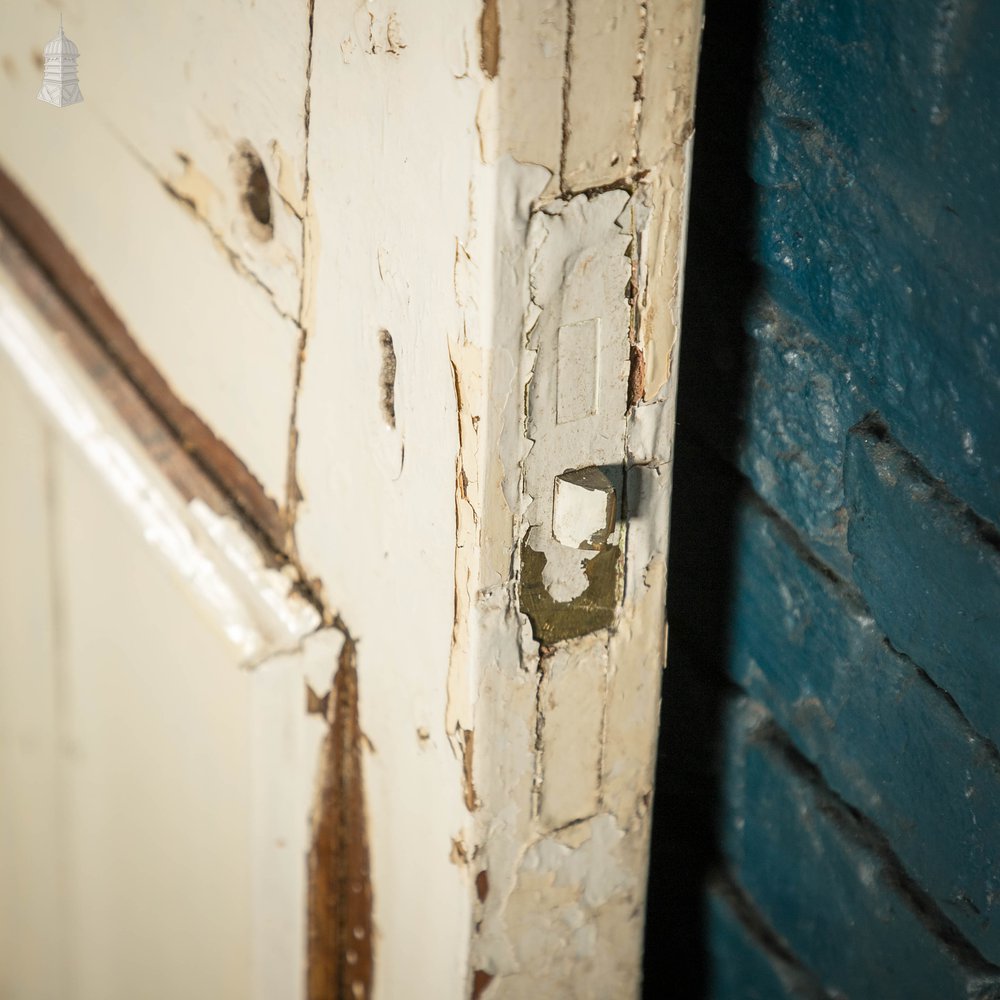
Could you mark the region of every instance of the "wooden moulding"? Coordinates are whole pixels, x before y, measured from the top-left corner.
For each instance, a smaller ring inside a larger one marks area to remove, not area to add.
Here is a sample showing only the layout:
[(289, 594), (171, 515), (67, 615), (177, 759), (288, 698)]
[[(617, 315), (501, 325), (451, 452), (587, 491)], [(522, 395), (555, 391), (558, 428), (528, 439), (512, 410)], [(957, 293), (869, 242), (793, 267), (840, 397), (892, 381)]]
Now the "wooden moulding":
[(175, 392), (140, 348), (107, 300), (50, 224), (9, 176), (0, 168), (0, 262), (60, 334), (66, 348), (86, 370), (182, 495), (188, 499), (199, 498), (221, 514), (235, 507), (279, 563), (287, 557), (289, 531), (283, 511), (235, 453)]

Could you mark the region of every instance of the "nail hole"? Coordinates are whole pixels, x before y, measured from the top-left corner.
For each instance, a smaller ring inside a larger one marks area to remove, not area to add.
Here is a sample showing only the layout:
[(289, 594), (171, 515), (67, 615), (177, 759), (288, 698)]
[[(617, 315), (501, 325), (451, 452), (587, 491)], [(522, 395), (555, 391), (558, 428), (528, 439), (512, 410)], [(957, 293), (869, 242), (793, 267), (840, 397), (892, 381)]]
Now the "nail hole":
[(379, 333), (379, 343), (382, 355), (382, 360), (379, 379), (380, 393), (380, 401), (383, 417), (386, 423), (390, 428), (395, 429), (396, 424), (395, 403), (395, 386), (397, 362), (392, 339), (388, 331), (383, 329)]
[(249, 143), (244, 142), (239, 146), (236, 161), (238, 181), (242, 189), (242, 203), (247, 213), (251, 231), (258, 239), (265, 241), (273, 238), (273, 225), (270, 186), (266, 171), (260, 157)]
[(483, 869), (476, 875), (476, 886), (478, 898), (480, 902), (485, 902), (489, 892), (489, 878), (487, 870)]

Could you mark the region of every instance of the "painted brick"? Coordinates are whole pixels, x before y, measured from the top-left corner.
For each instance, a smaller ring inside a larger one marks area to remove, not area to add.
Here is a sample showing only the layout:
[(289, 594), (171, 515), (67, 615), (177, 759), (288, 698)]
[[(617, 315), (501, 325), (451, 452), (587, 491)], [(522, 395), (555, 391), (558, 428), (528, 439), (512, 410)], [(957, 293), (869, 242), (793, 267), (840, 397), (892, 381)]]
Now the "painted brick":
[(754, 706), (739, 703), (730, 718), (731, 756), (723, 791), (726, 805), (723, 835), (727, 854), (737, 880), (772, 927), (830, 991), (850, 997), (994, 998), (1000, 996), (1000, 970), (985, 963), (928, 908), (880, 841), (836, 799), (795, 752), (781, 741), (780, 733)]
[(808, 540), (812, 548), (841, 574), (850, 574), (851, 561), (847, 546), (847, 523), (843, 484), (844, 448), (848, 430), (874, 408), (864, 390), (832, 350), (765, 297), (748, 316), (748, 383), (743, 408), (743, 435), (736, 462), (755, 490)]
[[(695, 342), (684, 359), (692, 381), (701, 380), (691, 393), (699, 395), (693, 426), (750, 481), (756, 492), (807, 538), (817, 553), (841, 574), (850, 575), (851, 561), (847, 546), (843, 480), (844, 447), (849, 429), (876, 409), (865, 387), (831, 348), (764, 293), (758, 296), (743, 318), (745, 334), (739, 345), (745, 380), (741, 386), (727, 385), (727, 341), (733, 331), (704, 330), (702, 343)], [(726, 425), (725, 413), (736, 408), (740, 416), (737, 431)], [(739, 445), (728, 446), (734, 437)]]
[[(798, 752), (820, 768), (808, 781), (774, 748), (747, 748), (733, 736), (725, 748), (731, 781), (718, 813), (745, 888), (794, 955), (852, 998), (998, 996), (997, 982), (979, 983), (976, 959), (942, 944), (940, 934), (1000, 964), (1000, 708), (995, 697), (1000, 610), (994, 525), (1000, 525), (1000, 197), (1000, 74), (996, 74), (1000, 5), (969, 0), (762, 0), (763, 36), (756, 45), (750, 13), (743, 27), (756, 79), (750, 80), (733, 40), (713, 55), (712, 18), (736, 18), (721, 4), (709, 8), (695, 160), (671, 563), (671, 639), (680, 636), (766, 707)], [(706, 915), (718, 995), (788, 995), (747, 923), (714, 898)], [(692, 438), (729, 462), (764, 500), (734, 499), (747, 485), (689, 448)], [(889, 428), (901, 451), (881, 456), (863, 431), (877, 419)], [(750, 137), (743, 130), (741, 87), (756, 94)], [(899, 882), (911, 876), (922, 918), (906, 903)]]
[(954, 698), (975, 729), (1000, 744), (1000, 546), (1000, 537), (925, 473), (892, 439), (872, 429), (858, 429), (849, 440), (845, 478), (850, 515), (849, 546), (854, 555), (854, 577), (876, 621), (894, 647), (913, 659)]
[(766, 707), (804, 755), (815, 762), (836, 792), (880, 826), (905, 866), (933, 897), (939, 907), (989, 959), (1000, 962), (1000, 764), (995, 747), (973, 733), (945, 694), (928, 681), (910, 661), (892, 651), (856, 592), (814, 561), (782, 524), (753, 501), (744, 502), (739, 523), (737, 566), (732, 610), (729, 670), (733, 679)]
[(1000, 110), (1000, 77), (995, 72), (995, 53), (1000, 34), (1000, 6), (961, 0), (890, 0), (876, 10), (861, 0), (815, 0), (802, 4), (769, 4), (760, 106), (751, 169), (759, 188), (756, 253), (769, 294), (842, 357), (904, 445), (986, 518), (1000, 523), (1000, 435), (994, 433), (1000, 419), (1000, 287), (994, 278), (1000, 228), (1000, 140), (993, 125)]
[(830, 998), (808, 973), (787, 956), (768, 946), (752, 923), (760, 922), (755, 914), (748, 918), (729, 887), (716, 884), (710, 891), (707, 905), (708, 917), (707, 926), (711, 949), (712, 977), (708, 992), (710, 1000), (824, 1000)]
[(1000, 140), (993, 125), (1000, 110), (1000, 95), (995, 70), (995, 45), (1000, 32), (1000, 10), (997, 5), (969, 0), (884, 0), (875, 7), (867, 0), (805, 0), (796, 4), (768, 2), (765, 31), (766, 46), (760, 57), (767, 70), (764, 87), (796, 96), (793, 112), (804, 118), (810, 110), (821, 109), (825, 126), (866, 159), (866, 173), (884, 180), (889, 164), (922, 188), (931, 202), (945, 192), (964, 228), (975, 227), (984, 235), (1000, 227), (1000, 207), (985, 181), (996, 174)]

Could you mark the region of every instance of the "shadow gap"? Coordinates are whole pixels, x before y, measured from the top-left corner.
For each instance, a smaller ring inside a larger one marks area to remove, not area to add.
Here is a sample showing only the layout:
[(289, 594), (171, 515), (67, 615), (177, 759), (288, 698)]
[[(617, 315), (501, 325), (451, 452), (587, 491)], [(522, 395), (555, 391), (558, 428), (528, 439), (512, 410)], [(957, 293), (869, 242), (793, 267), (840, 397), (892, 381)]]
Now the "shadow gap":
[(711, 969), (705, 910), (707, 882), (720, 859), (717, 830), (718, 778), (724, 751), (721, 741), (721, 712), (731, 685), (726, 679), (729, 610), (734, 575), (735, 517), (741, 479), (725, 463), (735, 463), (742, 440), (742, 407), (747, 385), (747, 341), (743, 320), (760, 284), (751, 249), (756, 224), (755, 189), (749, 171), (751, 136), (755, 112), (764, 12), (763, 0), (747, 0), (739, 5), (707, 0), (696, 100), (694, 153), (680, 358), (678, 407), (668, 581), (669, 660), (664, 681), (654, 803), (644, 963), (644, 997), (650, 1000), (672, 994), (695, 1000), (709, 996)]

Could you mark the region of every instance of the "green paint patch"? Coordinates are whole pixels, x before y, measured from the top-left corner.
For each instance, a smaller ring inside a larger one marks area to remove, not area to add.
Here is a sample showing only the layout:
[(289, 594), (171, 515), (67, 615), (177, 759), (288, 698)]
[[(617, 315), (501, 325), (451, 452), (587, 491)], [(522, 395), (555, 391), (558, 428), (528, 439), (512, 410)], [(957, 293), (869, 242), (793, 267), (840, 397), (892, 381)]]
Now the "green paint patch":
[(587, 587), (581, 595), (569, 602), (557, 602), (549, 593), (542, 580), (546, 557), (523, 543), (521, 549), (520, 608), (529, 618), (536, 641), (548, 645), (610, 627), (613, 623), (618, 600), (622, 561), (621, 546), (609, 546), (587, 561), (584, 568), (588, 581)]

